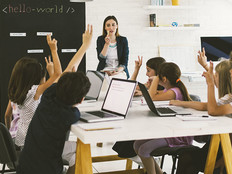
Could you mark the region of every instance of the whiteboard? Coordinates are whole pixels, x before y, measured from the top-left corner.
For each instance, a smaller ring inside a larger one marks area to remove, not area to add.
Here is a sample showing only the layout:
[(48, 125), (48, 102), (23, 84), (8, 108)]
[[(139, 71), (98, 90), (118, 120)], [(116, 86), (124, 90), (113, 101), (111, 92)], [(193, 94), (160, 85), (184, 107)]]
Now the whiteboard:
[(177, 64), (180, 67), (181, 71), (191, 71), (195, 69), (196, 59), (196, 54), (194, 48), (194, 46), (188, 45), (160, 45), (159, 48), (159, 56), (164, 58), (169, 62), (173, 62)]

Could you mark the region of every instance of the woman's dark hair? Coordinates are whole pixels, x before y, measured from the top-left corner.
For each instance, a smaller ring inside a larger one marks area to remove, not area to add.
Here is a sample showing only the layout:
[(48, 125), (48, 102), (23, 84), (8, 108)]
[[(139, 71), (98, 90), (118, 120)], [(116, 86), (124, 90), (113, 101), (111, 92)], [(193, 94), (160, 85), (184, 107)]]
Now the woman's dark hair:
[(146, 66), (154, 70), (156, 73), (157, 74), (159, 67), (162, 63), (166, 62), (166, 60), (162, 57), (153, 57), (155, 58), (151, 58), (146, 62)]
[(82, 72), (65, 72), (60, 78), (57, 84), (56, 92), (56, 96), (58, 100), (67, 105), (72, 105), (80, 103), (85, 96), (88, 92), (90, 88), (90, 82), (87, 76)]
[[(113, 20), (116, 22), (117, 26), (118, 26), (118, 23), (118, 22), (115, 16), (108, 16), (104, 19), (103, 26), (103, 30), (102, 35), (105, 37), (107, 35), (107, 31), (105, 29), (105, 25), (107, 21), (112, 19)], [(118, 31), (118, 27), (117, 28), (115, 35), (117, 36), (120, 36)]]
[(11, 101), (18, 104), (19, 105), (23, 104), (24, 100), (26, 99), (26, 95), (33, 85), (39, 85), (41, 81), (42, 78), (45, 77), (45, 68), (35, 59), (27, 57), (22, 57), (24, 58), (19, 59), (14, 66), (10, 79), (8, 87), (8, 96)]
[(179, 88), (183, 96), (184, 101), (191, 101), (191, 99), (185, 86), (181, 80), (179, 79), (181, 75), (181, 72), (179, 68), (175, 63), (169, 62), (165, 62), (160, 65), (158, 72), (159, 79), (162, 80), (163, 77), (166, 77), (169, 81), (172, 86), (177, 87)]

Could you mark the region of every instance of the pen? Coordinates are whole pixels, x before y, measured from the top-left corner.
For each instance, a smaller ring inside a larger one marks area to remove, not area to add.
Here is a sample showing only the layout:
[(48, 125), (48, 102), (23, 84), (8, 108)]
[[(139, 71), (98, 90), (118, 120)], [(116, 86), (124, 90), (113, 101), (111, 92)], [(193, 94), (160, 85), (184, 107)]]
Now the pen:
[(86, 129), (83, 130), (87, 131), (93, 131), (104, 130), (115, 129), (112, 127), (107, 127), (105, 128), (100, 128)]
[(208, 118), (210, 116), (204, 115), (201, 117)]

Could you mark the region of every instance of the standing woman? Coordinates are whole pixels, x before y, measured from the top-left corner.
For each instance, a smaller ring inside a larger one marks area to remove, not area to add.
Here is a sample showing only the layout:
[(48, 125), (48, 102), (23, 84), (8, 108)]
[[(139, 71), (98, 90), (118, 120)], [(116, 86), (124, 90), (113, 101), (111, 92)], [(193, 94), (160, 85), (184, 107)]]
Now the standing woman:
[(97, 51), (99, 63), (97, 69), (99, 71), (103, 70), (105, 72), (110, 76), (115, 76), (129, 78), (129, 75), (127, 67), (128, 63), (128, 57), (129, 51), (127, 38), (119, 35), (118, 28), (118, 22), (115, 16), (109, 16), (105, 18), (103, 25), (103, 31), (102, 35), (98, 37), (97, 42)]

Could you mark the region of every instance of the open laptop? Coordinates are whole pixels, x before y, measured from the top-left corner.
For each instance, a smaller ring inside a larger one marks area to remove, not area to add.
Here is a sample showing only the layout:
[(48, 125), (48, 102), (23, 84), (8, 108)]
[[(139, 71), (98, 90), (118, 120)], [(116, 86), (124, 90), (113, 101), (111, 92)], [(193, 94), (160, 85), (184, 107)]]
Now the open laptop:
[(143, 95), (145, 99), (150, 110), (154, 113), (159, 116), (175, 116), (177, 113), (173, 110), (167, 107), (162, 107), (156, 108), (156, 107), (151, 98), (150, 95), (147, 90), (144, 84), (143, 84), (139, 82), (138, 83), (138, 84)]
[(129, 107), (130, 107), (133, 96), (137, 83), (136, 81), (122, 79), (112, 78), (102, 106), (101, 111), (93, 111), (81, 113), (81, 120), (87, 122), (99, 122), (103, 121), (120, 120), (125, 118), (128, 112)]
[(98, 71), (88, 70), (86, 74), (87, 78), (88, 77), (91, 84), (91, 86), (89, 91), (86, 95), (85, 98), (85, 100), (90, 100), (97, 101), (101, 90), (104, 78), (104, 74), (103, 74)]

